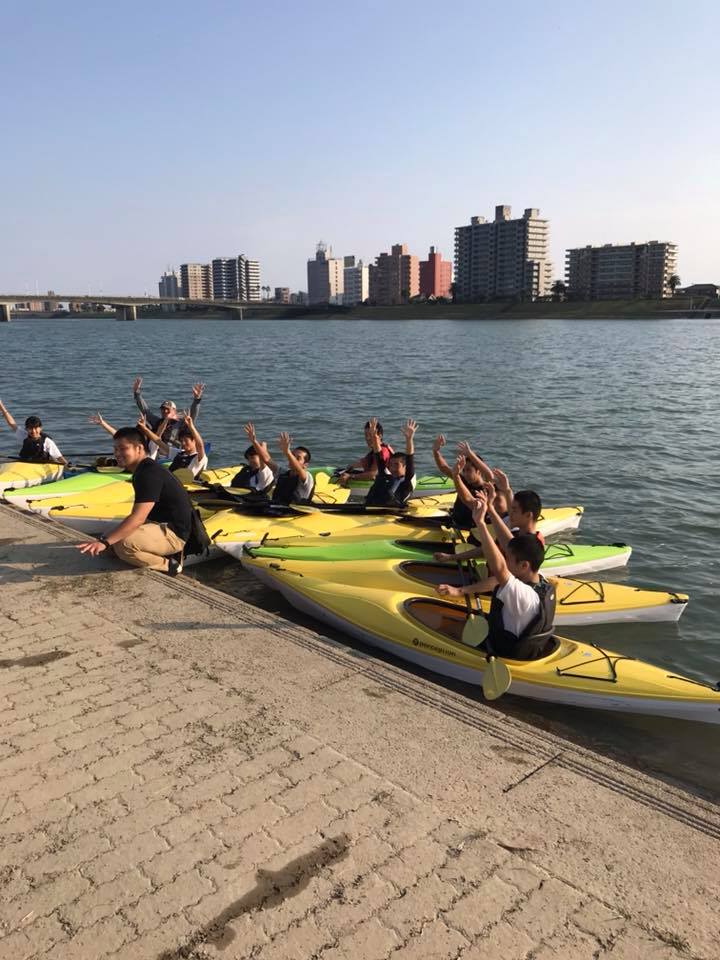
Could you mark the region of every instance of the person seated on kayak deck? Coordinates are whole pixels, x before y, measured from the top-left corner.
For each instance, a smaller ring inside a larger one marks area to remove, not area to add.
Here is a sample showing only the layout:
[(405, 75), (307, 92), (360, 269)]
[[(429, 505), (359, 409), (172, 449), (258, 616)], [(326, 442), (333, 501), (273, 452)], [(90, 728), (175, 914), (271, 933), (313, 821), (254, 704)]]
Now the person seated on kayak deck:
[[(543, 655), (549, 641), (552, 637), (556, 603), (555, 586), (538, 573), (544, 558), (544, 550), (536, 535), (523, 533), (510, 537), (503, 554), (484, 520), (489, 509), (492, 514), (492, 506), (484, 489), (476, 495), (474, 517), (490, 574), (495, 580), (488, 619), (488, 635), (481, 648), (498, 656), (521, 660), (531, 660)], [(480, 592), (482, 583), (461, 587), (446, 584), (440, 585), (437, 589), (442, 596), (459, 597)]]
[(288, 463), (288, 469), (281, 470), (270, 456), (266, 444), (258, 440), (253, 429), (253, 446), (263, 464), (271, 469), (276, 478), (271, 502), (276, 505), (289, 505), (293, 503), (307, 503), (311, 501), (314, 489), (314, 478), (306, 467), (311, 461), (310, 451), (302, 445), (291, 449), (292, 440), (287, 432), (282, 432), (278, 439), (279, 446)]
[[(534, 534), (544, 549), (545, 543), (543, 535), (536, 525), (542, 511), (541, 499), (535, 491), (523, 490), (513, 494), (507, 476), (500, 469), (494, 469), (493, 474), (496, 479), (496, 485), (485, 484), (484, 489), (489, 502), (488, 516), (485, 521), (492, 523), (498, 544), (502, 549), (512, 536), (518, 534)], [(464, 551), (462, 555), (464, 559), (484, 558), (482, 547), (478, 546), (472, 550)], [(434, 560), (442, 562), (453, 562), (457, 559), (453, 553), (434, 553)], [(509, 514), (501, 514), (502, 507), (506, 501), (510, 503)], [(472, 540), (477, 540), (477, 536), (473, 536)]]
[(405, 453), (393, 452), (385, 466), (381, 450), (381, 437), (375, 428), (377, 421), (373, 417), (369, 422), (370, 438), (376, 459), (377, 473), (365, 501), (365, 506), (404, 506), (415, 487), (414, 444), (414, 435), (417, 429), (417, 422), (409, 418), (401, 429), (406, 441)]
[(51, 462), (66, 465), (67, 461), (52, 438), (42, 431), (42, 423), (39, 417), (35, 416), (26, 417), (24, 429), (19, 426), (0, 399), (0, 411), (10, 430), (14, 433), (18, 447), (18, 460), (25, 462)]
[[(268, 465), (270, 458), (264, 461), (258, 452), (257, 447), (258, 443), (253, 422), (247, 422), (243, 428), (251, 444), (245, 451), (244, 456), (247, 462), (233, 478), (230, 485), (234, 488), (248, 488), (253, 495), (266, 495), (274, 482), (274, 475), (272, 470)], [(267, 453), (266, 445), (262, 444), (265, 453)]]
[(183, 425), (178, 435), (179, 447), (169, 444), (153, 431), (149, 427), (142, 416), (137, 420), (137, 428), (157, 449), (161, 456), (172, 459), (168, 469), (172, 472), (180, 470), (188, 470), (194, 479), (200, 473), (207, 469), (208, 461), (203, 441), (188, 411), (183, 411), (181, 421)]
[[(160, 435), (165, 442), (179, 448), (179, 434), (182, 428), (182, 422), (178, 417), (176, 404), (169, 400), (164, 400), (160, 406), (160, 416), (152, 414), (141, 393), (142, 377), (137, 376), (133, 384), (133, 395), (136, 403), (141, 413), (152, 430)], [(193, 421), (197, 420), (199, 405), (202, 399), (206, 384), (198, 382), (193, 385), (192, 390), (193, 398), (190, 409), (190, 415)], [(160, 429), (164, 421), (166, 426)]]
[(121, 469), (132, 474), (134, 502), (131, 512), (120, 524), (104, 536), (76, 545), (80, 552), (96, 556), (112, 548), (117, 557), (130, 565), (158, 570), (174, 576), (182, 570), (182, 551), (191, 533), (192, 523), (192, 506), (188, 494), (174, 475), (147, 456), (142, 435), (134, 426), (118, 429), (113, 439), (114, 454)]
[(371, 422), (375, 424), (374, 431), (380, 438), (380, 451), (383, 467), (387, 467), (389, 460), (394, 451), (391, 446), (383, 442), (383, 426), (376, 418), (372, 418), (365, 423), (364, 430), (366, 443), (369, 449), (367, 454), (348, 466), (337, 475), (337, 482), (344, 486), (349, 480), (374, 480), (378, 470), (378, 463), (371, 435)]

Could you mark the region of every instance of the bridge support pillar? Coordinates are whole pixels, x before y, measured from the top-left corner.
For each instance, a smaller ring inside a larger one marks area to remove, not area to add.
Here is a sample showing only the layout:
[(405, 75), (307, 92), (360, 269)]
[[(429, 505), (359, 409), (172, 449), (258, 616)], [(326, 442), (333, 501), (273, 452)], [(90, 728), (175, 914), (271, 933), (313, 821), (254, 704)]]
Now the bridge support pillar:
[(137, 309), (135, 305), (131, 304), (127, 305), (115, 305), (116, 315), (116, 319), (122, 321), (133, 321), (137, 320)]
[(11, 318), (11, 305), (8, 303), (0, 303), (0, 322), (10, 322)]

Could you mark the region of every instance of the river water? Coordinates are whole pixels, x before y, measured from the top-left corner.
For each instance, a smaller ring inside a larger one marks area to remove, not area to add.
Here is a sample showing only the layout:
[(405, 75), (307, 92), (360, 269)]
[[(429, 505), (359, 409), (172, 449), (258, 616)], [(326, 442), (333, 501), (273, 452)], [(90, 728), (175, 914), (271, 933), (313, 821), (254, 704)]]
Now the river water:
[[(208, 383), (197, 426), (212, 445), (211, 464), (240, 463), (246, 443), (241, 424), (254, 419), (259, 436), (272, 442), (283, 428), (312, 451), (315, 463), (344, 463), (364, 453), (363, 424), (370, 414), (381, 418), (388, 441), (400, 446), (399, 425), (410, 415), (421, 423), (416, 439), (420, 472), (432, 472), (431, 439), (441, 431), (452, 441), (466, 439), (488, 462), (506, 469), (515, 487), (537, 488), (545, 504), (583, 503), (586, 513), (576, 539), (581, 542), (627, 542), (634, 547), (629, 569), (609, 572), (602, 578), (691, 594), (691, 601), (679, 624), (644, 624), (565, 628), (565, 632), (712, 682), (720, 679), (717, 425), (720, 420), (720, 322), (709, 320), (318, 321), (142, 320), (135, 323), (77, 319), (23, 320), (0, 325), (0, 396), (18, 420), (36, 412), (64, 452), (107, 452), (106, 435), (85, 419), (98, 409), (116, 427), (134, 422), (131, 383), (137, 373), (144, 377), (143, 391), (153, 409), (166, 397), (187, 406), (195, 379)], [(590, 738), (600, 749), (616, 749), (650, 769), (714, 790), (720, 786), (716, 761), (720, 727), (517, 704), (536, 721)], [(225, 589), (240, 589), (226, 566), (212, 564), (201, 575)]]

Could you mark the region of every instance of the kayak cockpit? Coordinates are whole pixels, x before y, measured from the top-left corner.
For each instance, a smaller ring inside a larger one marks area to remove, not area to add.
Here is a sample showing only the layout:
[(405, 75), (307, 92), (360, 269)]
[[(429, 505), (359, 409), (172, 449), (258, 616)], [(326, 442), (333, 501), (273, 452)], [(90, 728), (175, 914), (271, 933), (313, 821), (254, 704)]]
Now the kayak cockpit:
[[(411, 597), (404, 601), (404, 610), (410, 619), (445, 638), (463, 645), (463, 632), (469, 617), (468, 612), (462, 608), (447, 602), (430, 598)], [(516, 661), (536, 664), (553, 657), (562, 646), (562, 642), (554, 637), (549, 639), (540, 656), (532, 661)], [(484, 650), (478, 647), (480, 654), (484, 656)], [(511, 660), (503, 656), (502, 660)]]

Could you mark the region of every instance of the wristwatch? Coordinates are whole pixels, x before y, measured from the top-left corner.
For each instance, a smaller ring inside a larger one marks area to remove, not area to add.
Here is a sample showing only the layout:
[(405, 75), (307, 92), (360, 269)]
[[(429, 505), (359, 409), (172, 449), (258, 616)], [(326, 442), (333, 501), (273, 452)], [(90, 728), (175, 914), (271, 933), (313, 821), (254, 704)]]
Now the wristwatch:
[(108, 550), (111, 546), (105, 536), (98, 536), (97, 539), (100, 543), (104, 544), (104, 545)]

